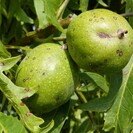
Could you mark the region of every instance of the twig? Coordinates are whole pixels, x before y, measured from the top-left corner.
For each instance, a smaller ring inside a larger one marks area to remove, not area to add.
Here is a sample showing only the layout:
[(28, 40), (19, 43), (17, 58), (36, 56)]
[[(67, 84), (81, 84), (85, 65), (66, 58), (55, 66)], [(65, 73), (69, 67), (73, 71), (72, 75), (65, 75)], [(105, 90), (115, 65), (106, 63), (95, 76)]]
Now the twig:
[(56, 41), (62, 41), (66, 40), (66, 37), (53, 37), (53, 40)]
[[(81, 103), (87, 103), (87, 100), (83, 93), (80, 91), (79, 92), (79, 87), (76, 88), (76, 93)], [(91, 122), (93, 123), (94, 129), (98, 130), (96, 127), (96, 123), (93, 117), (93, 115), (90, 111), (86, 111), (87, 114)]]
[(19, 49), (27, 51), (31, 50), (32, 49), (28, 46), (23, 46), (25, 47), (19, 46), (7, 45), (6, 44), (6, 48), (9, 49), (18, 49), (19, 51)]
[(126, 17), (133, 17), (133, 12), (129, 12), (121, 14), (120, 13), (121, 16)]

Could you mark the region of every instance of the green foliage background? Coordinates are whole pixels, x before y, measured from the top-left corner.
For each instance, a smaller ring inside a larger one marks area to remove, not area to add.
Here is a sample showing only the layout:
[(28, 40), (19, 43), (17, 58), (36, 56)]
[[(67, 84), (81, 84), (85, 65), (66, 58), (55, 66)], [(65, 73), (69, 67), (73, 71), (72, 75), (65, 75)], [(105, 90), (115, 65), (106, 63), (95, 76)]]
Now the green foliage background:
[(96, 73), (87, 72), (81, 71), (80, 76), (80, 85), (76, 89), (75, 93), (68, 102), (57, 109), (46, 114), (41, 115), (32, 114), (27, 106), (23, 106), (22, 99), (26, 96), (31, 96), (38, 90), (27, 91), (23, 88), (15, 85), (15, 73), (18, 66), (24, 55), (39, 44), (49, 42), (54, 42), (62, 44), (66, 43), (66, 33), (67, 27), (73, 18), (77, 15), (85, 11), (97, 8), (105, 8), (114, 11), (123, 16), (128, 20), (129, 24), (133, 27), (133, 0), (0, 0), (0, 112), (0, 133), (26, 133), (30, 132), (37, 133), (103, 133), (128, 133), (133, 132), (133, 87), (132, 83), (133, 79), (133, 56), (130, 60), (126, 67), (119, 73), (102, 76)]

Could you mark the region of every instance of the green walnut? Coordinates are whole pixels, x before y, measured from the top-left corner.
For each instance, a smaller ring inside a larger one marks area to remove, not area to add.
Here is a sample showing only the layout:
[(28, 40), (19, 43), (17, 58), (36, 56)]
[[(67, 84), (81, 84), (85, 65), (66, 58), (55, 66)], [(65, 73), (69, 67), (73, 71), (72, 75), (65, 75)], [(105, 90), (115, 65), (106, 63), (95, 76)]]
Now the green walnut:
[(73, 94), (78, 83), (78, 68), (77, 66), (71, 58), (67, 50), (64, 50), (61, 45), (56, 44), (52, 43), (45, 43), (47, 44), (42, 44), (36, 47), (28, 53), (24, 59), (23, 59), (18, 68), (16, 74), (16, 85), (27, 88), (33, 89), (37, 88), (38, 90), (34, 95), (28, 98), (26, 98), (25, 102), (32, 112), (39, 113), (44, 113), (49, 112), (56, 108), (57, 108), (63, 104), (68, 101)]
[(74, 19), (73, 19), (68, 28), (67, 33), (67, 41), (68, 49), (72, 58), (76, 62), (78, 66), (88, 71), (91, 71), (100, 73), (104, 74), (117, 72), (123, 69), (128, 62), (133, 52), (133, 30), (129, 24), (127, 20), (120, 15), (116, 13), (106, 9), (94, 9), (82, 13), (79, 15)]

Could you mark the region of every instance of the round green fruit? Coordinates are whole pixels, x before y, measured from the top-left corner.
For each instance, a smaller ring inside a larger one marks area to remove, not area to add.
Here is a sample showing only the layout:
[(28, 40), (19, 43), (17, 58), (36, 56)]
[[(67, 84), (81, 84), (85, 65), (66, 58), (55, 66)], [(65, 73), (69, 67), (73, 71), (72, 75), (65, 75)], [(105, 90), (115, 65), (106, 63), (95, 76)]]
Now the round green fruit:
[(133, 30), (127, 21), (121, 16), (120, 15), (106, 9), (96, 9), (88, 11), (82, 13), (74, 19), (73, 19), (68, 28), (67, 33), (67, 43), (69, 52), (73, 59), (77, 64), (80, 67), (88, 71), (92, 71), (100, 73), (113, 73), (122, 70), (129, 60), (133, 52)]
[(45, 113), (51, 111), (56, 108), (60, 106), (69, 100), (71, 96), (74, 92), (76, 86), (78, 82), (78, 70), (77, 66), (73, 61), (70, 56), (67, 50), (64, 50), (61, 45), (56, 44), (52, 43), (46, 43), (48, 44), (43, 44), (36, 47), (32, 50), (27, 55), (22, 61), (20, 64), (16, 73), (16, 85), (27, 88), (29, 88), (33, 89), (38, 88), (38, 91), (32, 96), (26, 99), (25, 101), (28, 106), (33, 112), (38, 113)]

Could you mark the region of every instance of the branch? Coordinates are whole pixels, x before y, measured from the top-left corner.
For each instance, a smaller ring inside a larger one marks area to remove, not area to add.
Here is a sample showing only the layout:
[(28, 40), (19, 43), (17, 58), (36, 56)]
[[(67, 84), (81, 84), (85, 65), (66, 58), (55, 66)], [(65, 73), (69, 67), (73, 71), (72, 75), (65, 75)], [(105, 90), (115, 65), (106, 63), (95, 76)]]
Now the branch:
[[(43, 39), (41, 38), (45, 39), (46, 38), (57, 31), (57, 30), (53, 25), (49, 25), (44, 29), (43, 30), (28, 32), (30, 33), (26, 34), (27, 35), (19, 40), (17, 40), (17, 41), (10, 44), (8, 45), (21, 46), (25, 46), (31, 43), (33, 42), (31, 41), (33, 41), (37, 38)], [(73, 16), (69, 16), (63, 19), (60, 19), (59, 22), (63, 28), (66, 28), (69, 24), (71, 21)]]
[(129, 12), (121, 14), (121, 16), (126, 17), (133, 17), (133, 12)]
[[(76, 88), (76, 93), (81, 103), (87, 103), (88, 102), (86, 98), (83, 93), (79, 90), (79, 87)], [(93, 116), (92, 112), (88, 111), (86, 111), (87, 114), (94, 127), (94, 129), (96, 129), (98, 133), (98, 128), (97, 130), (96, 126), (97, 128), (96, 123)]]

